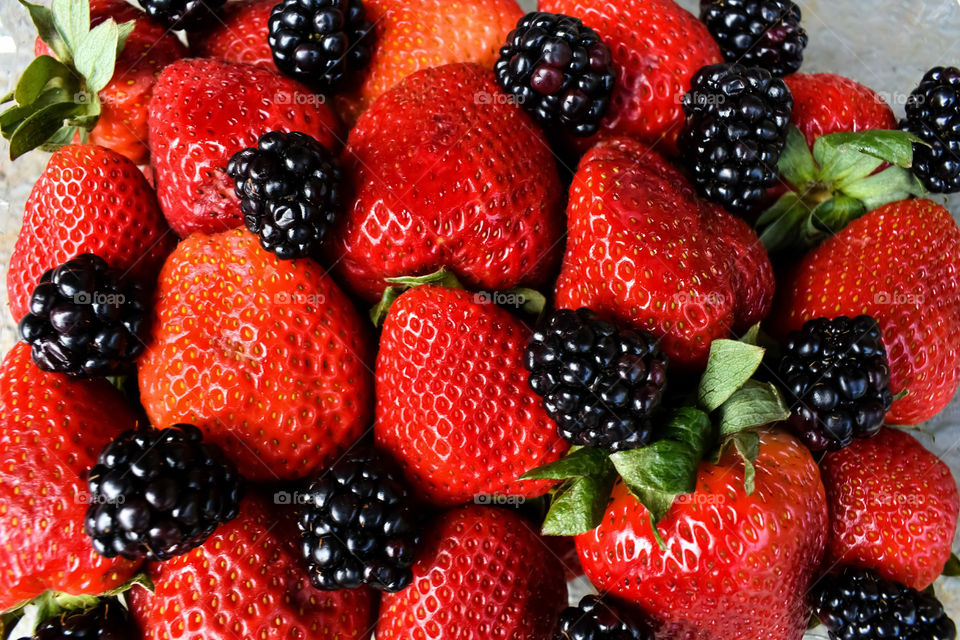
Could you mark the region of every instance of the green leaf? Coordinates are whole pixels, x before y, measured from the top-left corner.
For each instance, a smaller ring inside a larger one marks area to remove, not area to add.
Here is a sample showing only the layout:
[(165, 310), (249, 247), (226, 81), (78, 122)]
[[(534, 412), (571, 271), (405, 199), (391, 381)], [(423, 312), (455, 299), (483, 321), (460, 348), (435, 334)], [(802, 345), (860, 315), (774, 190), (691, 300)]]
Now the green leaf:
[(829, 184), (832, 192), (833, 185), (840, 183), (846, 184), (862, 178), (870, 174), (883, 164), (882, 160), (866, 155), (851, 147), (845, 147), (837, 148), (821, 144), (823, 137), (817, 139), (814, 146), (814, 154), (821, 167), (817, 182), (810, 185)]
[(115, 54), (115, 58), (119, 56), (125, 46), (127, 39), (134, 29), (136, 24), (136, 20), (132, 20), (125, 22), (118, 25), (118, 40)]
[(695, 457), (700, 458), (709, 447), (713, 432), (712, 425), (708, 415), (696, 407), (682, 407), (674, 411), (670, 418), (661, 429), (660, 439), (671, 440), (682, 443), (688, 446)]
[(546, 306), (546, 297), (541, 293), (535, 289), (522, 287), (515, 287), (506, 293), (517, 297), (518, 300), (522, 301), (520, 307), (527, 314), (538, 316), (542, 314)]
[(905, 199), (914, 196), (924, 196), (928, 192), (911, 170), (893, 166), (886, 169), (878, 174), (872, 175), (852, 184), (846, 186), (842, 191), (848, 196), (861, 201), (865, 211), (870, 211), (889, 203)]
[(436, 272), (423, 276), (409, 276), (389, 278), (384, 279), (390, 285), (385, 289), (380, 301), (370, 310), (369, 315), (372, 323), (378, 327), (383, 323), (394, 301), (405, 291), (410, 288), (423, 285), (436, 285), (454, 288), (463, 288), (453, 273), (443, 268)]
[(721, 437), (731, 436), (742, 431), (785, 420), (790, 416), (790, 412), (777, 388), (773, 384), (750, 380), (745, 384), (724, 403), (720, 409), (719, 416)]
[[(648, 446), (610, 454), (610, 460), (629, 488), (650, 489), (673, 495), (692, 492), (696, 485), (696, 476), (695, 467), (699, 460), (694, 451), (685, 443), (669, 440), (659, 440)], [(691, 461), (694, 468), (691, 474)]]
[(585, 447), (576, 450), (560, 460), (538, 467), (527, 472), (520, 476), (520, 480), (537, 479), (547, 479), (558, 480), (607, 474), (613, 471), (608, 453), (600, 449)]
[(576, 535), (595, 529), (602, 520), (615, 479), (615, 473), (601, 476), (580, 477), (567, 481), (556, 494), (542, 526), (543, 535)]
[(81, 37), (78, 47), (74, 51), (74, 59), (77, 70), (86, 78), (87, 88), (92, 93), (97, 93), (105, 87), (113, 76), (119, 38), (119, 31), (116, 23), (111, 19), (100, 24)]
[(52, 0), (51, 7), (53, 22), (58, 32), (66, 43), (69, 49), (76, 54), (81, 46), (81, 41), (90, 30), (89, 0)]
[(809, 217), (810, 207), (795, 193), (791, 192), (781, 196), (773, 206), (761, 215), (757, 222), (756, 226), (759, 231), (759, 238), (767, 251), (771, 253), (796, 246), (804, 221)]
[(818, 169), (804, 136), (797, 127), (791, 125), (788, 131), (784, 149), (778, 162), (778, 169), (782, 176), (793, 185), (800, 186), (815, 180), (818, 173)]
[(734, 445), (744, 462), (745, 470), (744, 483), (745, 491), (748, 496), (752, 495), (755, 489), (755, 463), (759, 455), (759, 434), (752, 431), (745, 431), (735, 434), (732, 438)]
[(850, 151), (870, 156), (889, 163), (905, 168), (911, 168), (913, 159), (913, 143), (923, 143), (919, 138), (905, 131), (893, 130), (868, 130), (859, 132), (843, 132), (831, 134), (818, 138), (814, 145), (814, 157), (818, 159), (818, 147), (822, 152), (846, 152)]
[(50, 56), (44, 55), (35, 58), (22, 73), (14, 91), (14, 98), (18, 105), (28, 105), (37, 99), (52, 80), (57, 79), (65, 80), (71, 78), (73, 73), (67, 66)]
[[(866, 213), (866, 209), (860, 200), (847, 196), (839, 195), (820, 204), (810, 214), (809, 219), (817, 229), (829, 232), (837, 232), (844, 228), (850, 222)], [(813, 238), (807, 238), (815, 242), (827, 233), (819, 233)], [(809, 230), (806, 235), (810, 235)]]
[(31, 104), (24, 106), (13, 106), (0, 113), (0, 130), (5, 138), (9, 138), (22, 121), (38, 110), (55, 103), (72, 103), (72, 95), (65, 89), (58, 87), (53, 87), (45, 91)]
[(739, 338), (739, 341), (750, 345), (757, 346), (760, 332), (760, 324), (758, 323), (750, 327), (744, 335)]
[(949, 577), (960, 577), (960, 558), (954, 553), (951, 554), (946, 563), (942, 572), (942, 575)]
[(712, 341), (707, 367), (700, 381), (698, 393), (699, 403), (708, 411), (713, 411), (720, 406), (751, 377), (760, 365), (764, 355), (764, 348), (735, 340), (719, 339)]
[(44, 151), (51, 152), (55, 151), (64, 146), (72, 143), (78, 131), (77, 127), (66, 125), (51, 136), (42, 144), (38, 148)]
[(57, 30), (51, 10), (45, 6), (28, 2), (24, 0), (20, 0), (20, 4), (27, 9), (42, 41), (51, 49), (58, 59), (68, 65), (72, 63), (72, 57), (66, 43)]
[(63, 126), (65, 120), (71, 117), (82, 114), (87, 106), (70, 102), (61, 102), (49, 105), (37, 111), (22, 121), (10, 137), (9, 151), (11, 159), (15, 159), (24, 153), (39, 146), (45, 142)]

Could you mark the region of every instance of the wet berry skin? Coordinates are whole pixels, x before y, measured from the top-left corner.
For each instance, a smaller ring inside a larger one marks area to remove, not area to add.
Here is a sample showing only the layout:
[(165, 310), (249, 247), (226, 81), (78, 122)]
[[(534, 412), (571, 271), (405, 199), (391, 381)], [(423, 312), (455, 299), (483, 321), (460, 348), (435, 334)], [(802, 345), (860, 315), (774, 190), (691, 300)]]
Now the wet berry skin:
[(596, 595), (587, 595), (582, 598), (577, 607), (569, 607), (561, 612), (558, 630), (552, 640), (655, 640), (648, 625), (632, 612), (626, 611)]
[(217, 22), (217, 15), (225, 0), (137, 0), (149, 17), (173, 30), (197, 31)]
[(960, 191), (960, 69), (953, 67), (934, 67), (927, 72), (919, 85), (912, 93), (906, 104), (906, 118), (901, 121), (901, 128), (919, 137), (925, 144), (914, 144), (914, 171), (929, 190), (938, 193), (952, 193)]
[(126, 608), (113, 596), (99, 600), (94, 607), (88, 609), (64, 612), (41, 622), (31, 640), (139, 640), (141, 636), (140, 632)]
[(751, 66), (758, 66), (769, 70), (774, 76), (783, 77), (795, 72), (802, 66), (803, 52), (809, 39), (801, 24), (801, 9), (791, 0), (701, 0), (701, 19), (720, 46), (725, 60)]

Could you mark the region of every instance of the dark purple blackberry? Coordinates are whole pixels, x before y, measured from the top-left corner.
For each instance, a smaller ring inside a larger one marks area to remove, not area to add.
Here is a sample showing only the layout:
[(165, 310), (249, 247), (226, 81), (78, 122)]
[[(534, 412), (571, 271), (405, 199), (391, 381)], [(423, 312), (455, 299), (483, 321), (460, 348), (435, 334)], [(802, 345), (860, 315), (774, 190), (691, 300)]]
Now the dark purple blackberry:
[(806, 322), (800, 330), (789, 334), (778, 368), (779, 379), (785, 387), (792, 414), (788, 422), (791, 428), (812, 450), (839, 449), (849, 445), (856, 438), (867, 438), (876, 434), (884, 424), (884, 418), (892, 403), (893, 396), (889, 386), (890, 371), (879, 327), (872, 317), (863, 315), (852, 319), (842, 316), (832, 320), (820, 318)]
[(684, 160), (700, 193), (707, 199), (720, 204), (735, 213), (745, 213), (762, 201), (768, 188), (776, 184), (778, 162), (785, 143), (793, 105), (792, 95), (785, 83), (765, 69), (728, 63), (720, 63), (702, 68), (693, 78), (691, 90), (683, 96), (682, 105), (687, 119), (677, 141)]
[(542, 398), (545, 410), (556, 423), (562, 437), (573, 444), (617, 451), (641, 447), (650, 443), (653, 436), (652, 418), (661, 401), (666, 385), (667, 358), (655, 337), (646, 332), (619, 328), (602, 320), (591, 310), (583, 308), (577, 310), (561, 309), (552, 312), (535, 332), (524, 354), (524, 366), (530, 372), (529, 385)]
[(283, 0), (272, 9), (268, 24), (268, 42), (276, 65), (282, 72), (323, 92), (336, 86), (350, 73), (363, 69), (370, 60), (374, 27), (366, 17), (365, 7), (360, 0)]
[(653, 640), (654, 636), (646, 622), (633, 613), (618, 608), (596, 595), (587, 595), (582, 598), (577, 607), (567, 607), (560, 615), (558, 632), (554, 636), (554, 640)]
[(595, 31), (585, 26), (579, 19), (559, 14), (533, 12), (523, 17), (508, 37), (495, 68), (497, 79), (504, 91), (511, 95), (545, 128), (561, 128), (578, 136), (588, 136), (596, 133), (609, 106), (616, 79), (610, 50)]
[(825, 576), (814, 588), (813, 603), (814, 612), (826, 628), (832, 640), (954, 640), (956, 636), (955, 623), (947, 617), (942, 605), (936, 598), (899, 583), (882, 578), (872, 570), (844, 566), (838, 574)]
[(218, 14), (226, 0), (137, 0), (149, 17), (174, 30), (182, 30), (193, 32), (215, 24), (219, 21)]
[(908, 100), (906, 106), (906, 119), (901, 121), (900, 128), (919, 137), (927, 144), (914, 144), (913, 171), (930, 191), (940, 193), (952, 193), (960, 191), (960, 69), (953, 67), (935, 67), (927, 72)]
[(261, 135), (256, 148), (246, 148), (234, 154), (227, 165), (227, 174), (235, 180), (235, 191), (240, 200), (246, 228), (258, 234), (262, 246), (282, 259), (292, 259), (314, 255), (343, 208), (342, 182), (343, 173), (335, 157), (315, 139), (303, 133), (274, 131)]
[(408, 586), (412, 579), (412, 566), (420, 537), (408, 490), (383, 458), (375, 453), (366, 452), (353, 454), (337, 463), (311, 483), (303, 500), (299, 522), (302, 541), (302, 550), (312, 584), (322, 590), (353, 589), (365, 584), (387, 592), (396, 592)]
[(41, 370), (82, 377), (129, 373), (134, 360), (143, 352), (144, 344), (140, 337), (144, 319), (143, 291), (136, 282), (127, 281), (109, 267), (103, 259), (93, 254), (82, 254), (44, 273), (31, 296), (28, 313), (19, 323), (19, 337), (31, 346), (32, 359)]
[(793, 1), (785, 0), (702, 0), (700, 17), (720, 47), (725, 61), (760, 67), (768, 70), (775, 76), (782, 77), (797, 71), (802, 66), (803, 52), (809, 39), (801, 24), (801, 10)]
[(126, 608), (114, 597), (101, 598), (91, 609), (66, 611), (40, 622), (31, 640), (140, 640), (141, 634)]
[(193, 425), (178, 424), (171, 428), (130, 430), (121, 434), (100, 452), (98, 462), (89, 473), (90, 504), (85, 519), (85, 533), (91, 537), (94, 549), (103, 556), (162, 561), (187, 552), (203, 543), (218, 526), (236, 517), (242, 492), (241, 481), (235, 466), (216, 445), (203, 442), (201, 431)]

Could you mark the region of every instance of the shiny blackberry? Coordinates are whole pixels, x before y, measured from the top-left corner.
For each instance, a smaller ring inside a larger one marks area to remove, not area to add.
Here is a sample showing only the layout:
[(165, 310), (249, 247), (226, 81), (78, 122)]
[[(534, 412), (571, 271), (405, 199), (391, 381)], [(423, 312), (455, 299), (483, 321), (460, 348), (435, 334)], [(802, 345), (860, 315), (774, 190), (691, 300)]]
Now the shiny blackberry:
[(919, 137), (927, 144), (914, 144), (913, 170), (928, 189), (938, 193), (952, 193), (960, 191), (960, 69), (953, 67), (936, 67), (927, 72), (908, 100), (906, 107), (906, 119), (901, 121), (901, 128)]
[(412, 566), (420, 537), (409, 491), (382, 457), (373, 452), (358, 452), (340, 461), (311, 483), (304, 497), (299, 522), (303, 554), (312, 584), (322, 590), (351, 589), (366, 584), (385, 592), (396, 592), (408, 586), (412, 579)]
[(226, 0), (137, 0), (149, 17), (174, 30), (197, 31), (217, 23), (219, 12)]
[(140, 640), (141, 634), (126, 608), (115, 597), (101, 598), (93, 607), (88, 609), (63, 612), (40, 623), (31, 640)]
[(801, 9), (791, 0), (701, 0), (701, 19), (720, 47), (725, 61), (766, 68), (775, 76), (783, 77), (797, 71), (802, 66), (803, 52), (809, 39), (801, 24)]
[(595, 595), (587, 595), (582, 598), (577, 607), (568, 607), (560, 614), (559, 629), (552, 640), (654, 640), (654, 636), (648, 625), (635, 614), (619, 608)]
[(788, 422), (792, 430), (813, 450), (840, 449), (850, 444), (854, 438), (867, 438), (876, 434), (884, 424), (884, 418), (894, 399), (889, 385), (890, 371), (880, 329), (872, 317), (863, 315), (852, 319), (844, 316), (833, 319), (819, 318), (806, 322), (801, 329), (789, 334), (778, 368), (779, 379), (785, 387), (792, 414)]
[(585, 26), (579, 19), (559, 14), (533, 12), (523, 17), (508, 37), (506, 45), (501, 48), (495, 71), (500, 86), (531, 114), (544, 128), (561, 128), (579, 137), (595, 134), (609, 106), (616, 78), (610, 50), (595, 31)]
[(203, 543), (218, 526), (236, 517), (242, 492), (241, 481), (234, 464), (228, 460), (218, 446), (203, 442), (201, 431), (193, 425), (179, 424), (162, 430), (151, 429), (129, 430), (118, 436), (100, 452), (98, 461), (89, 474), (90, 505), (83, 524), (96, 552), (106, 557), (120, 556), (132, 560), (162, 561), (187, 552)]
[(765, 69), (728, 63), (720, 63), (702, 68), (693, 78), (691, 90), (682, 97), (682, 106), (687, 119), (677, 141), (684, 161), (701, 195), (735, 213), (746, 213), (763, 200), (768, 188), (776, 184), (778, 162), (785, 143), (793, 105), (792, 95), (784, 82)]
[(246, 148), (233, 155), (227, 165), (227, 173), (235, 182), (235, 192), (240, 199), (246, 227), (258, 235), (262, 246), (282, 259), (292, 259), (314, 255), (343, 209), (343, 173), (335, 157), (315, 139), (303, 133), (274, 131), (261, 135), (256, 148)]
[(667, 383), (667, 358), (655, 337), (646, 332), (619, 328), (602, 320), (591, 310), (582, 308), (577, 310), (562, 309), (552, 312), (535, 332), (524, 354), (524, 365), (529, 373), (529, 385), (541, 397), (547, 414), (556, 422), (561, 436), (572, 444), (618, 451), (649, 445), (653, 436), (652, 417), (659, 406)]
[(374, 26), (366, 17), (365, 7), (360, 0), (283, 0), (273, 8), (268, 23), (268, 42), (276, 65), (282, 72), (322, 91), (335, 87), (351, 73), (363, 69), (370, 61)]
[(82, 254), (42, 275), (31, 296), (28, 314), (21, 319), (18, 329), (20, 338), (31, 346), (32, 359), (41, 370), (81, 377), (86, 377), (128, 373), (132, 370), (132, 362), (143, 352), (144, 344), (140, 337), (144, 322), (144, 294), (139, 284), (127, 280), (111, 269), (103, 259), (93, 254)]
[(813, 599), (814, 612), (827, 629), (831, 640), (882, 640), (891, 639), (914, 640), (952, 640), (956, 638), (955, 623), (948, 618), (941, 603), (934, 597), (893, 581), (883, 579), (872, 570), (844, 566), (838, 574), (825, 576), (815, 588)]

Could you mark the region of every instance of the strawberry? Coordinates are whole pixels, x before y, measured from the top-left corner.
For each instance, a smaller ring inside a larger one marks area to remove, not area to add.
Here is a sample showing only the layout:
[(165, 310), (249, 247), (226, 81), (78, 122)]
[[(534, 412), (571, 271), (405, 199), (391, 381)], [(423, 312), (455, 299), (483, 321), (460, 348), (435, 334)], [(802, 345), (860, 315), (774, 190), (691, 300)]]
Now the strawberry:
[(199, 57), (215, 58), (231, 62), (261, 66), (277, 72), (267, 38), (269, 17), (272, 10), (277, 4), (276, 0), (241, 0), (224, 5), (219, 21), (215, 21), (211, 28), (195, 38), (191, 38), (191, 50)]
[(960, 383), (960, 346), (955, 338), (960, 332), (960, 230), (948, 211), (930, 200), (918, 199), (889, 203), (855, 220), (803, 257), (781, 284), (775, 312), (771, 315), (770, 330), (781, 335), (801, 327), (805, 321), (820, 317), (870, 315), (879, 322), (891, 369), (890, 389), (896, 394), (907, 391), (906, 396), (894, 402), (886, 418), (892, 424), (916, 424), (932, 417), (947, 405)]
[(376, 632), (376, 640), (407, 640), (411, 638), (429, 638), (433, 640), (486, 640), (492, 637), (532, 640), (549, 640), (566, 600), (566, 588), (560, 564), (526, 521), (509, 511), (488, 507), (470, 506), (448, 512), (439, 517), (428, 532), (413, 568), (413, 583), (403, 591), (383, 596)]
[(88, 501), (86, 475), (96, 462), (100, 449), (122, 431), (135, 427), (137, 419), (117, 390), (104, 380), (77, 380), (41, 371), (32, 364), (29, 347), (20, 342), (7, 355), (0, 366), (0, 467), (3, 475), (0, 484), (0, 529), (3, 533), (0, 548), (0, 611), (5, 611), (50, 589), (74, 595), (98, 594), (119, 586), (133, 574), (136, 564), (122, 559), (110, 560), (96, 554), (82, 529)]
[(310, 135), (332, 150), (337, 146), (339, 126), (333, 113), (321, 98), (302, 85), (263, 68), (208, 59), (185, 59), (166, 67), (156, 82), (148, 111), (152, 160), (160, 205), (172, 228), (183, 237), (195, 232), (211, 233), (241, 226), (242, 214), (232, 181), (226, 173), (226, 163), (234, 153), (246, 147), (255, 146), (259, 136), (271, 130), (299, 131)]
[(238, 518), (219, 527), (203, 545), (185, 555), (177, 556), (168, 561), (149, 565), (148, 571), (155, 587), (154, 594), (138, 586), (130, 592), (131, 610), (145, 638), (151, 640), (175, 640), (189, 638), (315, 638), (325, 640), (363, 640), (369, 638), (376, 606), (369, 589), (322, 591), (313, 588), (301, 564), (298, 537), (290, 519), (273, 513), (262, 498), (252, 495), (243, 500)]
[(383, 329), (376, 367), (377, 414), (374, 432), (378, 445), (400, 462), (411, 484), (424, 498), (438, 505), (454, 505), (473, 500), (478, 495), (534, 497), (544, 494), (553, 484), (545, 481), (516, 481), (517, 477), (529, 469), (558, 459), (569, 448), (543, 409), (540, 400), (529, 387), (522, 365), (522, 356), (531, 332), (508, 312), (463, 290), (423, 285), (406, 292), (393, 303)]
[(875, 438), (855, 441), (851, 446), (827, 454), (820, 463), (830, 517), (830, 524), (826, 560), (831, 566), (838, 564), (858, 566), (875, 570), (884, 577), (921, 590), (930, 585), (940, 574), (950, 555), (960, 509), (957, 486), (948, 466), (906, 432), (885, 427)]
[(526, 113), (501, 93), (491, 72), (472, 64), (453, 64), (417, 72), (377, 100), (351, 131), (343, 158), (357, 197), (331, 237), (330, 252), (339, 274), (354, 292), (371, 301), (378, 299), (386, 287), (384, 277), (422, 275), (447, 267), (468, 286), (488, 290), (507, 289), (520, 284), (536, 286), (547, 281), (560, 257), (562, 225), (561, 203), (562, 191), (553, 156), (545, 140)]
[(871, 89), (848, 78), (830, 73), (803, 74), (798, 72), (784, 78), (793, 96), (794, 102), (791, 121), (803, 133), (810, 147), (818, 137), (837, 132), (851, 132), (875, 129), (897, 129), (897, 121), (891, 108), (880, 95)]
[(355, 309), (320, 266), (310, 260), (282, 261), (260, 247), (257, 237), (245, 230), (233, 230), (210, 236), (197, 234), (182, 242), (167, 260), (160, 274), (150, 338), (138, 366), (141, 400), (153, 424), (194, 423), (235, 460), (245, 477), (255, 480), (302, 478), (332, 460), (361, 435), (371, 415), (373, 383), (366, 329)]
[(27, 201), (21, 230), (11, 256), (7, 277), (8, 298), (13, 316), (17, 321), (26, 314), (32, 291), (45, 271), (83, 253), (95, 253), (120, 272), (129, 274), (142, 283), (151, 285), (161, 264), (176, 242), (158, 206), (154, 192), (136, 166), (120, 153), (96, 145), (71, 145), (62, 148), (51, 156), (45, 169), (33, 187)]
[(684, 121), (680, 98), (689, 90), (692, 77), (701, 67), (723, 61), (720, 49), (703, 23), (673, 0), (538, 0), (539, 10), (579, 17), (585, 25), (595, 30), (610, 48), (618, 75), (613, 97), (599, 135), (628, 135), (651, 145), (662, 140), (662, 153), (676, 154), (676, 140)]
[(562, 308), (588, 307), (600, 314), (663, 337), (662, 346), (671, 359), (671, 366), (700, 367), (705, 364), (711, 341), (748, 328), (766, 316), (774, 289), (773, 272), (766, 253), (746, 223), (696, 196), (682, 175), (653, 151), (630, 139), (612, 139), (600, 143), (583, 158), (571, 185), (568, 209), (568, 239), (562, 271), (556, 285), (556, 304)]
[(696, 492), (678, 499), (657, 526), (666, 546), (660, 548), (651, 527), (649, 513), (621, 482), (617, 482), (600, 527), (577, 536), (577, 547), (586, 575), (599, 590), (640, 606), (658, 625), (657, 639), (718, 638), (725, 640), (800, 640), (808, 623), (809, 610), (803, 601), (823, 552), (826, 537), (827, 515), (823, 486), (816, 465), (807, 449), (784, 432), (761, 431), (754, 492), (747, 496), (744, 487), (744, 462), (731, 446), (717, 463), (700, 463)]

